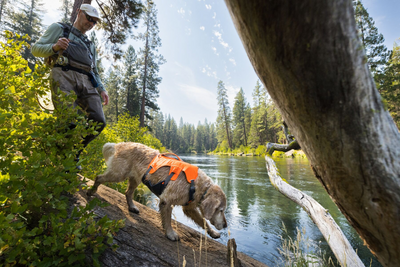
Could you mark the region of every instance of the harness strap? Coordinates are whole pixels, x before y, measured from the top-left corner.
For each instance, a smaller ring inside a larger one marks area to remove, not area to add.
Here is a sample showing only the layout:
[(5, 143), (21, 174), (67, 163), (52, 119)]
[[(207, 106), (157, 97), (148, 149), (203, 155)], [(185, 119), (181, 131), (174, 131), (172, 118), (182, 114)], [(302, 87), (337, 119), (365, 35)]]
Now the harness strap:
[(54, 67), (61, 67), (63, 71), (67, 71), (71, 70), (84, 74), (88, 76), (92, 76), (93, 75), (89, 72), (85, 71), (85, 70), (74, 67), (73, 67), (70, 65), (63, 65), (55, 64)]
[(151, 170), (152, 168), (152, 166), (150, 166), (145, 173), (142, 178), (142, 179), (143, 184), (146, 179), (146, 177)]
[(195, 188), (195, 180), (191, 180), (190, 183), (189, 195), (189, 199), (188, 201), (184, 206), (188, 205), (194, 200)]
[(60, 68), (64, 71), (67, 71), (71, 70), (82, 74), (87, 75), (90, 80), (94, 88), (98, 87), (98, 84), (94, 77), (93, 73), (92, 72), (88, 72), (82, 69), (74, 67), (70, 65), (63, 65), (55, 64), (54, 67), (62, 67)]

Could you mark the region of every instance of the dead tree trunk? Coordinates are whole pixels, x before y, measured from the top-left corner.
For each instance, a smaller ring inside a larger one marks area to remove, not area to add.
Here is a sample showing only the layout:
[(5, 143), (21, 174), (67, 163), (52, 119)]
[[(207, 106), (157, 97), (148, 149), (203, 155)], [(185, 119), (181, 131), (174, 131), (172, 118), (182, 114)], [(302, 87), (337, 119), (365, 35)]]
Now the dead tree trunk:
[(276, 149), (276, 151), (287, 152), (293, 149), (296, 150), (302, 149), (301, 148), (297, 141), (298, 140), (295, 140), (293, 135), (289, 134), (288, 128), (286, 122), (283, 122), (282, 128), (286, 138), (288, 144), (281, 144), (271, 143), (267, 143), (267, 147), (266, 149), (268, 154), (272, 156), (273, 153)]
[(319, 229), (335, 255), (341, 266), (365, 266), (362, 262), (341, 230), (327, 210), (321, 206), (318, 202), (311, 197), (297, 189), (293, 187), (282, 179), (278, 173), (275, 163), (271, 157), (266, 156), (266, 166), (268, 171), (268, 175), (273, 186), (281, 193), (304, 209)]
[(281, 0), (225, 0), (237, 30), (253, 66), (310, 162), (315, 174), (344, 215), (384, 266), (397, 266), (400, 261), (400, 203), (400, 134), (390, 115), (384, 107), (365, 60), (365, 52), (358, 37), (351, 0), (325, 1), (305, 0), (301, 1)]

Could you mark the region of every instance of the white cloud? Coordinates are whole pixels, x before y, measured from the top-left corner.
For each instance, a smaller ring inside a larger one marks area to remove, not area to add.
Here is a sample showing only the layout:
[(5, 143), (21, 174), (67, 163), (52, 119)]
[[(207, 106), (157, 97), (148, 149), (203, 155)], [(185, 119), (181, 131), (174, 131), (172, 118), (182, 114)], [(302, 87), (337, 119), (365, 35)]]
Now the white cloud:
[(205, 68), (204, 69), (203, 67), (201, 72), (205, 74), (210, 77), (217, 79), (218, 79), (216, 71), (213, 71), (207, 64)]
[(204, 31), (206, 29), (204, 28), (206, 27), (202, 26), (201, 25), (200, 30)]
[(218, 54), (216, 47), (211, 47), (211, 48), (217, 56), (219, 56), (219, 52)]
[(213, 7), (210, 5), (205, 5), (207, 9), (211, 9)]
[(230, 52), (233, 50), (229, 47), (228, 43), (227, 43), (223, 40), (222, 35), (220, 32), (216, 31), (214, 31), (214, 35), (218, 38), (219, 43), (226, 49), (228, 48), (228, 51)]
[(186, 35), (191, 35), (191, 28), (186, 27), (185, 30)]
[(178, 13), (183, 14), (185, 14), (185, 10), (182, 8), (181, 7), (178, 11)]
[(236, 66), (236, 62), (235, 59), (231, 58), (228, 60), (235, 66)]
[[(184, 95), (203, 108), (209, 110), (217, 112), (217, 97), (215, 93), (204, 88), (191, 85), (187, 84), (179, 84), (178, 87), (179, 89), (182, 93)], [(198, 100), (203, 100), (201, 99), (205, 99), (208, 101), (200, 101)]]
[(216, 17), (216, 12), (214, 12), (214, 14), (212, 18), (215, 19)]

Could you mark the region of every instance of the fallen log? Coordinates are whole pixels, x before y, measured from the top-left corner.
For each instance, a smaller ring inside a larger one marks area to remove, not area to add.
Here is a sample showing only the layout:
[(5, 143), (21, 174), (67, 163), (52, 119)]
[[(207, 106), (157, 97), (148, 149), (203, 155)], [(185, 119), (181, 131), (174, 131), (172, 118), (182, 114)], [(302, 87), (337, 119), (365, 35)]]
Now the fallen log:
[(285, 121), (283, 121), (282, 129), (286, 138), (287, 142), (287, 144), (267, 143), (267, 153), (272, 156), (273, 153), (276, 149), (276, 151), (287, 152), (291, 150), (300, 150), (301, 148), (294, 136), (289, 133), (288, 127)]
[(272, 184), (278, 191), (291, 200), (302, 207), (308, 214), (319, 229), (339, 262), (340, 262), (341, 266), (365, 266), (362, 262), (341, 230), (327, 210), (311, 197), (299, 190), (293, 187), (282, 179), (278, 172), (277, 168), (273, 159), (268, 154), (265, 158), (268, 175)]
[[(96, 207), (95, 212), (100, 218), (106, 216), (110, 219), (115, 220), (125, 219), (125, 226), (118, 231), (114, 238), (114, 243), (120, 247), (115, 250), (108, 249), (100, 256), (99, 260), (102, 266), (106, 267), (111, 266), (129, 267), (150, 266), (174, 266), (172, 267), (183, 266), (185, 261), (186, 266), (232, 266), (227, 260), (228, 247), (224, 245), (187, 226), (172, 219), (172, 224), (174, 229), (179, 235), (180, 239), (178, 242), (174, 242), (165, 237), (161, 223), (161, 219), (158, 212), (150, 208), (139, 203), (135, 203), (140, 210), (139, 214), (129, 213), (124, 195), (102, 184), (94, 196), (105, 202), (111, 204), (104, 208)], [(237, 259), (240, 260), (241, 266), (266, 266), (266, 265), (240, 252), (237, 252)], [(86, 190), (80, 190), (74, 196), (76, 204), (83, 206), (87, 204), (88, 198), (86, 194)], [(93, 181), (87, 179), (85, 183), (89, 186), (93, 186)], [(81, 175), (80, 179), (85, 179)]]

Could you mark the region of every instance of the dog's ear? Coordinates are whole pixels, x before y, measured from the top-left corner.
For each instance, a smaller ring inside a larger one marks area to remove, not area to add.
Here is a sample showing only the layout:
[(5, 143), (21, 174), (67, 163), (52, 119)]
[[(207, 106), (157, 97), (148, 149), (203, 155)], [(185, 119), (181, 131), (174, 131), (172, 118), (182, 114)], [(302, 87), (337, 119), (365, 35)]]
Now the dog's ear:
[(201, 204), (201, 208), (203, 212), (203, 216), (208, 220), (210, 220), (218, 207), (219, 207), (220, 203), (220, 200), (215, 195), (211, 194), (205, 198)]

